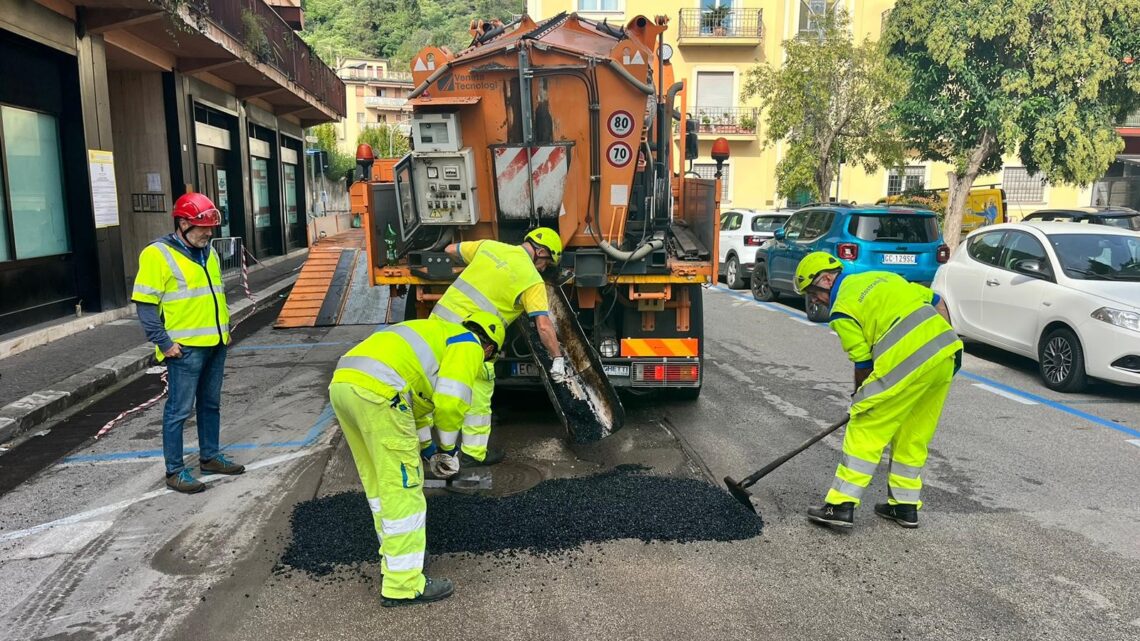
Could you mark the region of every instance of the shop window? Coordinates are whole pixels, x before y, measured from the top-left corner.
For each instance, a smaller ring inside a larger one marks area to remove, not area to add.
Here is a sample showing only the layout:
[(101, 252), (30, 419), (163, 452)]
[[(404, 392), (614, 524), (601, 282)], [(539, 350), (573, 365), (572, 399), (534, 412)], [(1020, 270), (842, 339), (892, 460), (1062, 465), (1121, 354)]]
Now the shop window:
[(270, 210), (270, 194), (268, 164), (267, 159), (254, 157), (251, 161), (253, 211), (255, 228), (262, 229), (270, 227), (272, 223), (272, 218)]
[(282, 165), (285, 197), (285, 203), (287, 223), (292, 224), (298, 224), (297, 189), (297, 166), (292, 164), (285, 163)]
[[(0, 260), (25, 259), (62, 254), (70, 251), (63, 183), (61, 154), (57, 119), (52, 115), (6, 106), (0, 106), (0, 133), (3, 139), (4, 163), (7, 174), (7, 185), (0, 185), (4, 193), (0, 193), (1, 234)], [(7, 229), (9, 225), (12, 233), (9, 239)]]

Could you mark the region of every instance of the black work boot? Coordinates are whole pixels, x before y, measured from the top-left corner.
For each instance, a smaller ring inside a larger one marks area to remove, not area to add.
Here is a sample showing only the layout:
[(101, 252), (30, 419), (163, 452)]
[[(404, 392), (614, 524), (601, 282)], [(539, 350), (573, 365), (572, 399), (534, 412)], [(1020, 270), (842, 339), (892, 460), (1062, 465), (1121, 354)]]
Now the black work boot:
[(853, 527), (853, 515), (855, 507), (854, 502), (847, 502), (839, 504), (830, 504), (826, 503), (821, 506), (808, 509), (808, 519), (814, 522), (829, 526), (848, 529)]
[(413, 598), (397, 599), (383, 597), (381, 603), (383, 607), (394, 607), (424, 603), (428, 603), (444, 599), (452, 595), (454, 591), (453, 583), (447, 579), (435, 579), (428, 577), (423, 592)]
[(918, 528), (918, 511), (917, 506), (910, 504), (898, 504), (892, 505), (888, 503), (875, 504), (874, 512), (878, 515), (884, 518), (893, 520), (903, 527), (908, 528)]
[(465, 452), (460, 452), (460, 469), (475, 467), (494, 465), (504, 460), (505, 456), (505, 451), (488, 448), (486, 454), (482, 461), (473, 458)]

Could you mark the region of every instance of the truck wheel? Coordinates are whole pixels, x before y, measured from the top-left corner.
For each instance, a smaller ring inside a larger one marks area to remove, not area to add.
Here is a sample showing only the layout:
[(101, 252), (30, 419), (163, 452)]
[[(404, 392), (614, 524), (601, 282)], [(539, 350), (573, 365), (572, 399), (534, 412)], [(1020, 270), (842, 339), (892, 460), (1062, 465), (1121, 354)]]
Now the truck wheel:
[(738, 258), (734, 255), (728, 258), (725, 267), (726, 283), (729, 288), (735, 290), (743, 289), (745, 285)]

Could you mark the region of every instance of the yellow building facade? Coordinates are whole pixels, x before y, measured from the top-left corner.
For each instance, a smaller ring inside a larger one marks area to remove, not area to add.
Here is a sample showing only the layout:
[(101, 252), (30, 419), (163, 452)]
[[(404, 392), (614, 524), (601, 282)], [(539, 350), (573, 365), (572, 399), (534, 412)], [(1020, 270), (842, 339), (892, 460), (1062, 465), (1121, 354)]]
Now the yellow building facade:
[[(841, 7), (850, 15), (854, 37), (877, 39), (894, 0), (527, 0), (527, 13), (538, 20), (564, 12), (576, 12), (584, 17), (621, 24), (638, 15), (667, 15), (671, 19), (664, 40), (675, 50), (672, 59), (676, 77), (687, 81), (689, 111), (699, 123), (701, 157), (693, 164), (696, 171), (711, 178), (715, 165), (709, 155), (713, 139), (723, 136), (730, 141), (731, 153), (721, 206), (771, 209), (788, 204), (777, 197), (775, 168), (784, 150), (780, 144), (765, 147), (759, 140), (764, 123), (759, 98), (743, 99), (743, 88), (748, 69), (761, 61), (778, 65), (783, 58), (783, 42), (813, 28), (824, 13)], [(950, 167), (944, 164), (912, 160), (906, 168), (868, 173), (857, 167), (843, 165), (831, 196), (840, 200), (867, 203), (911, 187), (945, 188)], [(977, 185), (999, 184), (1007, 191), (1008, 217), (1014, 220), (1044, 207), (1088, 206), (1092, 201), (1092, 190), (1050, 185), (1027, 172), (1015, 158), (1010, 158), (1000, 174), (979, 177)]]
[(344, 154), (355, 155), (358, 135), (367, 128), (394, 126), (399, 127), (406, 135), (410, 130), (411, 106), (406, 102), (413, 88), (411, 70), (392, 68), (386, 59), (343, 59), (337, 66), (337, 74), (344, 82), (346, 90), (346, 117), (336, 125), (338, 147)]

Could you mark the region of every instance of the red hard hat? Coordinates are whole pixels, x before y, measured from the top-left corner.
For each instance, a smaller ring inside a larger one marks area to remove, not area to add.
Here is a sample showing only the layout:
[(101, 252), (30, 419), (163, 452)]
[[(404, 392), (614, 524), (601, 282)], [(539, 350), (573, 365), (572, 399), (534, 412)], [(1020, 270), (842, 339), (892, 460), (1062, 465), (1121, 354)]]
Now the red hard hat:
[(174, 206), (172, 214), (175, 219), (181, 218), (187, 220), (195, 226), (212, 227), (221, 225), (220, 212), (209, 198), (203, 194), (192, 192), (180, 196)]

